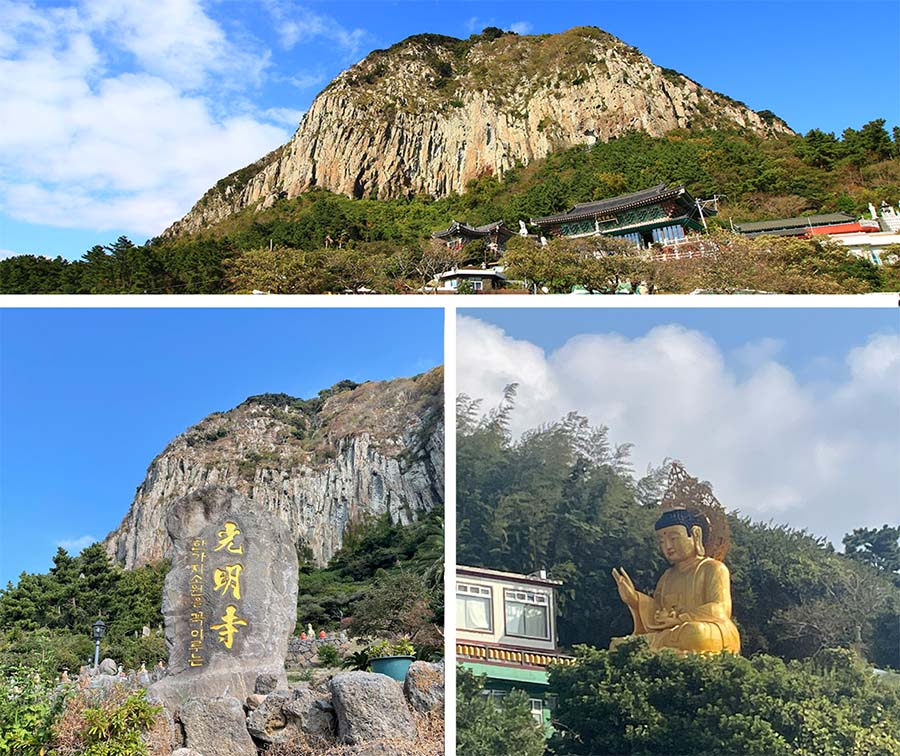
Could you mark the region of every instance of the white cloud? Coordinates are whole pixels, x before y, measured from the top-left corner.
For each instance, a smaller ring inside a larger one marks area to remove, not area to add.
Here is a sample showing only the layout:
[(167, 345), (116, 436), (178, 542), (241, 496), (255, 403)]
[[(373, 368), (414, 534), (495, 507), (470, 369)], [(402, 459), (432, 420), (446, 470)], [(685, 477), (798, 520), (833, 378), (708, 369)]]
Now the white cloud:
[(56, 545), (62, 547), (71, 555), (77, 555), (85, 548), (101, 540), (91, 535), (86, 535), (71, 539), (64, 539), (57, 542)]
[(270, 108), (263, 113), (268, 119), (275, 123), (290, 127), (295, 130), (305, 114), (306, 111), (288, 108)]
[[(254, 87), (268, 64), (268, 52), (258, 53), (233, 43), (195, 0), (158, 0), (154, 3), (86, 0), (77, 8), (57, 9), (0, 0), (0, 115), (0, 209), (16, 219), (44, 225), (99, 230), (117, 228), (150, 236), (158, 233), (184, 213), (217, 179), (255, 160), (291, 137), (275, 113), (257, 113), (232, 91), (236, 87)], [(203, 85), (203, 97), (193, 90)]]
[(693, 475), (710, 480), (724, 504), (756, 519), (780, 521), (830, 538), (838, 547), (844, 534), (857, 527), (876, 527), (896, 520), (896, 503), (900, 489), (898, 424), (900, 420), (900, 336), (876, 335), (846, 355), (846, 377), (829, 388), (802, 382), (775, 358), (779, 344), (760, 342), (744, 345), (744, 376), (734, 375), (715, 342), (697, 332), (676, 325), (660, 326), (633, 340), (614, 334), (581, 335), (548, 355), (531, 343), (511, 338), (498, 328), (463, 316), (458, 325), (459, 391), (484, 400), (485, 409), (497, 405), (508, 382), (521, 383), (511, 427), (514, 434), (577, 410), (597, 425), (609, 425), (612, 442), (633, 442), (635, 468), (640, 471), (669, 457), (681, 459)]
[(229, 40), (221, 26), (207, 15), (198, 0), (83, 0), (83, 14), (88, 28), (133, 55), (141, 70), (159, 76), (181, 88), (192, 89), (200, 87), (214, 74), (218, 83), (237, 77), (243, 82), (248, 80), (257, 81), (268, 62), (265, 54), (243, 49)]
[(327, 78), (324, 74), (316, 73), (304, 73), (302, 72), (292, 76), (280, 78), (281, 81), (285, 81), (298, 89), (306, 89), (319, 86), (325, 83)]
[(483, 23), (477, 16), (473, 16), (466, 20), (465, 24), (465, 28), (471, 33), (480, 32), (482, 28), (488, 24)]
[(733, 352), (733, 357), (743, 366), (751, 369), (765, 362), (774, 360), (784, 350), (784, 342), (770, 337), (766, 337), (761, 339), (744, 344)]
[(0, 249), (0, 260), (20, 255), (22, 253), (10, 250), (4, 249)]
[(288, 0), (261, 0), (275, 25), (282, 48), (291, 49), (299, 43), (318, 37), (324, 38), (335, 42), (348, 53), (356, 53), (369, 34), (362, 28), (348, 29), (329, 16), (323, 15)]
[(509, 30), (521, 35), (526, 35), (531, 33), (533, 28), (532, 23), (525, 21), (520, 21), (514, 23), (509, 26)]

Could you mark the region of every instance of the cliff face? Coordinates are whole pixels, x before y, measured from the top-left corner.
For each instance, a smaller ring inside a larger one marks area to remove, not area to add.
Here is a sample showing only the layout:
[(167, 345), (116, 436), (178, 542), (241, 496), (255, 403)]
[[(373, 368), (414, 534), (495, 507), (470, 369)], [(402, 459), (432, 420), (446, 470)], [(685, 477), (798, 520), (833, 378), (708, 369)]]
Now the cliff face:
[(348, 525), (368, 516), (388, 514), (393, 522), (407, 523), (443, 502), (443, 369), (439, 368), (413, 378), (353, 385), (340, 384), (317, 399), (305, 401), (282, 395), (252, 397), (227, 413), (214, 413), (176, 438), (153, 460), (120, 527), (108, 535), (104, 543), (110, 557), (129, 569), (170, 555), (164, 520), (171, 504), (187, 493), (212, 484), (231, 486), (246, 495), (258, 506), (274, 513), (287, 523), (298, 546), (309, 548), (317, 564), (324, 565), (340, 547)]
[(468, 182), (485, 174), (499, 177), (509, 169), (569, 146), (606, 141), (634, 128), (658, 137), (676, 128), (741, 127), (760, 133), (792, 133), (784, 122), (769, 115), (765, 118), (740, 103), (707, 89), (672, 70), (660, 68), (634, 48), (595, 27), (579, 27), (557, 35), (478, 37), (466, 41), (435, 35), (417, 35), (383, 51), (377, 51), (339, 76), (316, 98), (290, 142), (264, 158), (220, 181), (167, 234), (198, 231), (248, 206), (269, 206), (280, 197), (293, 197), (315, 186), (353, 197), (392, 198), (424, 193), (437, 197), (464, 191)]

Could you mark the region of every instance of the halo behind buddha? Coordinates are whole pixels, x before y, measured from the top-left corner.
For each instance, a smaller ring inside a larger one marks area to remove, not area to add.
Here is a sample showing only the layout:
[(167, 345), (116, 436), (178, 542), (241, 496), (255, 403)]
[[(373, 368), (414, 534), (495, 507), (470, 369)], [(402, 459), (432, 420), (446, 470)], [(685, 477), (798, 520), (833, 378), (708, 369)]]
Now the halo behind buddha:
[(703, 530), (703, 544), (707, 556), (723, 561), (729, 547), (729, 527), (724, 508), (712, 492), (709, 485), (689, 475), (681, 463), (676, 460), (671, 462), (669, 471), (667, 488), (661, 503), (662, 513), (678, 510), (687, 510), (702, 526), (708, 524)]

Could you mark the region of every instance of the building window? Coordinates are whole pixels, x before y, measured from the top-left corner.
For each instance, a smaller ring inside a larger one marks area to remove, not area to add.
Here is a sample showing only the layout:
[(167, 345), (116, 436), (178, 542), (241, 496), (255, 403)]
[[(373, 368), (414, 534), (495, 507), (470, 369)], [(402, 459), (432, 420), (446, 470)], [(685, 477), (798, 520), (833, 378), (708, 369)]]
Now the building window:
[(456, 289), (458, 285), (458, 280), (456, 279), (450, 279), (449, 284), (450, 288)]
[(492, 595), (491, 588), (472, 584), (457, 583), (456, 590), (456, 600), (457, 628), (461, 629), (488, 632), (492, 632)]
[(548, 594), (531, 591), (519, 591), (506, 589), (505, 596), (506, 634), (539, 639), (550, 640), (549, 609), (550, 602)]
[(472, 286), (474, 291), (479, 291), (483, 290), (483, 283), (481, 279), (476, 279), (471, 280)]
[(531, 715), (539, 724), (544, 724), (543, 706), (543, 701), (540, 699), (530, 698), (529, 700)]
[(644, 248), (644, 241), (642, 236), (640, 232), (633, 232), (622, 235), (622, 238), (626, 239), (636, 246), (640, 248)]
[(676, 243), (685, 238), (684, 230), (682, 226), (678, 225), (670, 225), (653, 229), (653, 241), (662, 244), (669, 244)]

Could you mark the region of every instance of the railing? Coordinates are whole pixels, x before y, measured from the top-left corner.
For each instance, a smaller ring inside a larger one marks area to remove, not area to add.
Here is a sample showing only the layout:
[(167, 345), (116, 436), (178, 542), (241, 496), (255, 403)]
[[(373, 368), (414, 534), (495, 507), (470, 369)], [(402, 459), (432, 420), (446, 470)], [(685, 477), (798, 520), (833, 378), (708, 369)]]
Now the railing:
[(668, 244), (661, 247), (651, 248), (647, 251), (647, 259), (653, 261), (685, 260), (715, 255), (719, 250), (717, 245), (706, 241), (686, 240), (675, 244)]
[(456, 648), (457, 658), (490, 662), (497, 662), (521, 666), (540, 667), (545, 667), (552, 664), (575, 665), (574, 657), (559, 654), (519, 649), (510, 649), (464, 643), (457, 643)]

